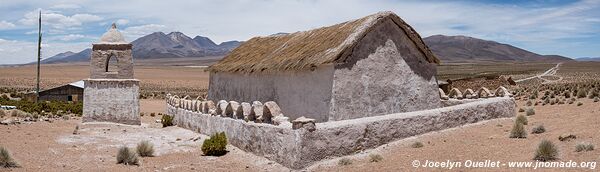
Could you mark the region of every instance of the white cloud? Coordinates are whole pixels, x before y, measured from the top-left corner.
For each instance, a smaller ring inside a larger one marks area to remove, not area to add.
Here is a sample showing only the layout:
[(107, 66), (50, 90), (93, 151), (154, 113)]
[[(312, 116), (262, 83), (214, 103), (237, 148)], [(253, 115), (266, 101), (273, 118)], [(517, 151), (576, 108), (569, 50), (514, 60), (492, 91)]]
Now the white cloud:
[(148, 25), (144, 25), (128, 27), (122, 30), (122, 35), (123, 33), (126, 38), (126, 39), (132, 41), (142, 36), (144, 36), (152, 33), (155, 32), (163, 31), (164, 32), (168, 31), (168, 29), (165, 25), (153, 24), (146, 24)]
[(0, 20), (0, 30), (13, 28), (15, 27), (15, 23), (14, 25), (13, 23), (2, 20), (1, 22)]
[(60, 36), (60, 40), (65, 41), (69, 41), (78, 40), (86, 37), (86, 36), (79, 34), (70, 34), (68, 35)]
[(52, 9), (78, 9), (82, 7), (76, 4), (58, 4), (50, 7)]
[(129, 20), (125, 19), (118, 19), (116, 22), (117, 25), (125, 25), (129, 23)]
[[(1, 59), (0, 64), (19, 64), (31, 62), (35, 61), (37, 57), (37, 43), (33, 42), (10, 40), (4, 40), (0, 39), (0, 49), (4, 50), (0, 58)], [(42, 43), (42, 57), (47, 58), (62, 52), (71, 51), (80, 51), (91, 46), (89, 43)]]
[[(66, 16), (56, 11), (46, 10), (42, 10), (42, 21), (44, 25), (48, 25), (56, 29), (63, 29), (76, 26), (81, 26), (83, 23), (94, 22), (102, 20), (103, 18), (99, 16), (90, 14), (75, 14), (71, 16)], [(39, 10), (35, 10), (25, 14), (23, 19), (19, 20), (20, 23), (27, 25), (37, 25), (38, 21), (39, 14)]]

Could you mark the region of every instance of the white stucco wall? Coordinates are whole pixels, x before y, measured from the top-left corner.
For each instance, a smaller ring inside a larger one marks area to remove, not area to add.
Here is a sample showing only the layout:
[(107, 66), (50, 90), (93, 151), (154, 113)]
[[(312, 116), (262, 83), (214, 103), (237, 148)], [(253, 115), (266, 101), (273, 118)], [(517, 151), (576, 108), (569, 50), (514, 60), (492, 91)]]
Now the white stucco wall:
[(435, 75), (437, 66), (426, 61), (424, 56), (414, 44), (392, 20), (387, 20), (374, 27), (353, 49), (352, 54), (346, 58), (345, 63), (337, 64), (334, 71), (331, 106), (329, 120), (333, 121), (397, 113), (438, 108), (441, 106)]
[(280, 106), (284, 115), (290, 117), (291, 120), (303, 116), (315, 119), (321, 122), (327, 121), (329, 112), (329, 102), (331, 98), (331, 92), (333, 69), (333, 65), (324, 65), (312, 71), (290, 71), (275, 73), (231, 74), (233, 73), (211, 73), (210, 75), (208, 99), (216, 102), (220, 100), (243, 102), (262, 101), (260, 102), (275, 101)]
[(139, 80), (133, 79), (89, 79), (84, 80), (85, 84), (83, 103), (83, 113), (82, 122), (111, 122), (134, 125), (139, 125), (141, 124), (139, 112)]

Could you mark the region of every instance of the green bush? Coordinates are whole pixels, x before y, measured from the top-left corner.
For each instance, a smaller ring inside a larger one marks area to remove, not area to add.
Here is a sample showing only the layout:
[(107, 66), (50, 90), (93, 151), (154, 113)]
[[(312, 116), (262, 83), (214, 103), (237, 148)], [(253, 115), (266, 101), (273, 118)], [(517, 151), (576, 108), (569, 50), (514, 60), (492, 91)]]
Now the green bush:
[(545, 162), (545, 161), (549, 161), (557, 159), (558, 154), (558, 150), (556, 146), (551, 142), (547, 140), (542, 140), (538, 146), (534, 156), (534, 160), (537, 160)]
[(139, 162), (137, 154), (132, 150), (125, 146), (122, 146), (118, 151), (117, 158), (117, 162), (118, 164), (131, 165), (139, 165)]
[(173, 126), (173, 116), (167, 115), (163, 115), (161, 119), (162, 126), (164, 127)]
[(136, 148), (137, 149), (137, 153), (142, 157), (152, 157), (154, 152), (153, 144), (148, 141), (143, 141), (139, 143), (138, 144)]
[(369, 162), (379, 162), (383, 160), (383, 157), (381, 155), (377, 154), (370, 154), (369, 157)]
[(523, 123), (516, 121), (513, 126), (510, 133), (509, 138), (526, 138), (526, 136), (527, 134), (523, 125)]
[(524, 125), (527, 125), (528, 123), (527, 117), (521, 114), (522, 115), (518, 115), (515, 120), (517, 123), (520, 123)]
[(7, 168), (11, 168), (20, 167), (11, 156), (7, 149), (3, 148), (5, 147), (0, 146), (0, 167)]
[(56, 114), (63, 114), (60, 112), (69, 112), (81, 116), (82, 114), (83, 105), (82, 102), (74, 102), (52, 101), (30, 102), (31, 101), (21, 100), (17, 101), (11, 100), (0, 99), (0, 104), (5, 105), (16, 106), (18, 109), (28, 113), (34, 113), (43, 114), (42, 111), (51, 113)]
[(227, 138), (224, 132), (220, 132), (222, 133), (218, 133), (211, 135), (211, 137), (203, 142), (201, 149), (203, 151), (204, 155), (211, 156), (219, 156), (223, 155), (227, 153), (226, 148), (227, 142)]
[(544, 126), (543, 125), (539, 125), (533, 128), (531, 133), (536, 134), (544, 133), (546, 131)]

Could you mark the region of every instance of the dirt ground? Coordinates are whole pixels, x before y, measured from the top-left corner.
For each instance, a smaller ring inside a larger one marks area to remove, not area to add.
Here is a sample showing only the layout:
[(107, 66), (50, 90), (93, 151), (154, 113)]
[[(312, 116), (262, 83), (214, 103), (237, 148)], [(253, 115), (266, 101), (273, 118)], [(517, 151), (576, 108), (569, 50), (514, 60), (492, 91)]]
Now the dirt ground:
[[(80, 118), (68, 120), (58, 120), (52, 123), (42, 122), (27, 124), (0, 126), (0, 144), (10, 150), (14, 158), (24, 167), (10, 170), (19, 171), (149, 171), (291, 171), (275, 162), (242, 151), (230, 145), (228, 147), (229, 153), (221, 157), (203, 156), (199, 148), (201, 141), (207, 137), (178, 127), (161, 128), (159, 123), (154, 122), (161, 117), (145, 115), (142, 119), (144, 124), (140, 127), (98, 124), (80, 124)], [(445, 169), (431, 168), (414, 168), (411, 164), (414, 160), (425, 161), (464, 161), (468, 160), (479, 161), (491, 160), (504, 162), (513, 161), (532, 161), (533, 155), (538, 143), (543, 139), (548, 139), (559, 147), (559, 162), (572, 160), (576, 162), (591, 161), (596, 162), (600, 161), (600, 151), (574, 152), (576, 143), (584, 142), (599, 145), (600, 140), (598, 116), (600, 115), (600, 102), (595, 103), (588, 99), (579, 99), (584, 103), (581, 107), (574, 104), (535, 106), (536, 114), (528, 117), (530, 123), (525, 127), (528, 132), (534, 126), (543, 124), (547, 131), (541, 134), (528, 134), (527, 139), (512, 139), (508, 137), (514, 118), (493, 120), (404, 139), (353, 155), (322, 161), (308, 168), (307, 171), (366, 171), (370, 170), (385, 171), (437, 171)], [(119, 145), (134, 146), (136, 141), (149, 140), (161, 146), (156, 150), (160, 155), (156, 157), (142, 158), (141, 166), (127, 166), (116, 164), (115, 156)], [(163, 100), (141, 100), (142, 112), (164, 112)], [(483, 171), (494, 170), (507, 171), (532, 169), (511, 169), (505, 168), (495, 169), (485, 168), (477, 169), (457, 168), (458, 171), (470, 170)], [(576, 134), (577, 140), (559, 142), (558, 135)], [(380, 154), (384, 159), (379, 162), (369, 162), (370, 154)], [(337, 165), (341, 158), (350, 159), (351, 165)], [(412, 148), (410, 145), (418, 141), (425, 145), (421, 148)], [(78, 135), (72, 134), (76, 125), (80, 126)], [(543, 170), (562, 171), (568, 169), (545, 169)], [(519, 101), (520, 107), (525, 102)], [(193, 142), (193, 138), (201, 138)]]

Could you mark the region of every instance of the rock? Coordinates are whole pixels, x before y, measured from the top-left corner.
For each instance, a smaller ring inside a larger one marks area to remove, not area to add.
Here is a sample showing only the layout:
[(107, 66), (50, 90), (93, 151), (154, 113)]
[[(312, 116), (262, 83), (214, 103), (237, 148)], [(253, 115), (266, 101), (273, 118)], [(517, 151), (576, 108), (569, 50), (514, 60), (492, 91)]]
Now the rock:
[(276, 125), (284, 126), (287, 125), (291, 125), (291, 123), (289, 121), (289, 117), (286, 117), (282, 115), (279, 115), (273, 118), (273, 124)]
[(252, 105), (249, 116), (248, 115), (248, 120), (250, 121), (261, 122), (257, 120), (260, 116), (261, 118), (263, 114), (263, 104), (259, 101), (254, 101), (252, 104)]
[(315, 119), (307, 118), (303, 116), (299, 118), (298, 118), (293, 121), (292, 122), (292, 129), (296, 130), (294, 129), (306, 128), (307, 130), (312, 132), (312, 131), (316, 130), (316, 128), (315, 124), (316, 120)]
[(225, 114), (225, 117), (229, 117), (231, 118), (238, 119), (238, 114), (237, 116), (236, 112), (240, 106), (240, 104), (238, 102), (234, 101), (229, 101), (228, 105), (226, 106), (224, 114)]
[(5, 125), (9, 125), (14, 124), (14, 120), (9, 118), (10, 119), (6, 119), (2, 121), (0, 121), (0, 124)]
[(244, 119), (245, 121), (249, 121), (248, 117), (252, 108), (251, 104), (246, 102), (242, 102), (236, 111), (237, 118), (240, 119)]

